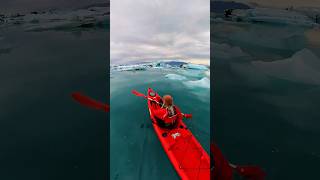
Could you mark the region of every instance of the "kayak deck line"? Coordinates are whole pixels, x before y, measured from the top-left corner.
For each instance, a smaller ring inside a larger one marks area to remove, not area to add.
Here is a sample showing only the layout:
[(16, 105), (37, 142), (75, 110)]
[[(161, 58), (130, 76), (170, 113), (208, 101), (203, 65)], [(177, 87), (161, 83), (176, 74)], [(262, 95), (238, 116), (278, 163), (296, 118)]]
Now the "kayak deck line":
[(175, 128), (170, 129), (159, 126), (153, 114), (153, 110), (161, 107), (158, 105), (154, 105), (154, 102), (152, 102), (152, 97), (149, 95), (151, 91), (157, 96), (161, 97), (149, 87), (147, 96), (148, 104), (148, 108), (154, 129), (160, 141), (162, 146), (168, 157), (181, 179), (187, 180), (210, 179), (210, 157), (197, 140), (192, 133), (187, 127), (182, 120), (182, 118), (177, 120), (177, 124)]

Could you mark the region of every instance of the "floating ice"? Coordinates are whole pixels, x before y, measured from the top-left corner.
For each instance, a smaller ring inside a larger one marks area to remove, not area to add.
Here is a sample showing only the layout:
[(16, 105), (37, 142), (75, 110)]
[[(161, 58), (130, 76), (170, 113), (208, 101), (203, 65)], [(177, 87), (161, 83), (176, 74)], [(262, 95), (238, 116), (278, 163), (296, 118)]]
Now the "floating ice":
[(304, 49), (294, 54), (291, 58), (270, 62), (264, 62), (260, 61), (251, 63), (258, 71), (270, 76), (291, 81), (296, 82), (309, 84), (320, 85), (320, 59), (308, 49)]
[(294, 25), (305, 26), (311, 27), (316, 25), (317, 24), (313, 21), (307, 16), (303, 14), (296, 11), (279, 9), (267, 8), (254, 8), (256, 9), (240, 10), (236, 10), (233, 12), (234, 16), (233, 19), (239, 21), (239, 20), (243, 21), (262, 22), (280, 24)]
[(192, 88), (210, 88), (210, 81), (207, 77), (203, 77), (203, 78), (199, 80), (187, 81), (183, 82), (187, 87)]
[(208, 70), (208, 67), (204, 65), (195, 64), (187, 63), (189, 64), (184, 64), (182, 67), (184, 68), (198, 70)]
[(206, 71), (205, 70), (205, 75), (208, 77), (210, 77), (210, 70)]
[(186, 69), (182, 69), (184, 70), (180, 70), (179, 73), (187, 77), (198, 78), (204, 77), (205, 76), (205, 72), (207, 72), (202, 70)]
[(308, 40), (305, 35), (306, 28), (289, 26), (279, 26), (277, 25), (257, 23), (258, 24), (248, 23), (244, 24), (232, 22), (232, 24), (227, 23), (219, 24), (214, 29), (214, 34), (215, 43), (211, 43), (212, 49), (211, 53), (216, 63), (218, 60), (239, 61), (247, 61), (254, 58), (255, 60), (264, 59), (274, 60), (290, 57), (293, 53), (302, 49), (307, 46)]
[(96, 27), (97, 28), (101, 27), (102, 28), (108, 26), (109, 16), (109, 7), (89, 7), (84, 9), (78, 9), (70, 11), (56, 10), (52, 10), (45, 12), (33, 12), (26, 14), (20, 14), (3, 16), (0, 21), (7, 26), (11, 26), (20, 25), (19, 27), (27, 31), (36, 31), (59, 30), (68, 30), (88, 28)]
[(217, 17), (219, 18), (212, 18), (212, 21), (215, 23), (221, 23), (225, 22), (223, 18)]
[(156, 62), (149, 62), (137, 64), (119, 65), (111, 65), (110, 70), (111, 68), (111, 72), (131, 71), (152, 70), (156, 70), (166, 72), (170, 72), (164, 76), (171, 80), (175, 80), (184, 81), (183, 84), (190, 88), (194, 89), (195, 88), (203, 88), (205, 89), (210, 88), (210, 71), (209, 67), (202, 65), (195, 64), (183, 62), (184, 61), (160, 61)]
[(158, 67), (159, 66), (165, 67), (169, 67), (173, 68), (174, 67), (179, 68), (188, 63), (185, 62), (176, 60), (172, 61), (174, 60), (162, 60), (164, 61), (160, 61), (156, 63)]
[(186, 77), (181, 75), (175, 74), (168, 74), (164, 76), (167, 78), (173, 80), (185, 80), (186, 78)]
[(134, 64), (116, 65), (111, 65), (111, 70), (114, 71), (136, 71), (150, 69), (179, 69), (183, 68), (184, 65), (188, 65), (188, 63), (182, 61), (162, 60), (164, 61), (149, 62)]
[(149, 66), (146, 64), (138, 64), (134, 65), (122, 65), (112, 66), (111, 69), (113, 71), (140, 71), (147, 70), (145, 69)]
[(293, 9), (295, 10), (293, 11), (299, 12), (303, 14), (316, 21), (318, 21), (318, 23), (320, 22), (319, 18), (320, 12), (320, 8), (318, 7), (298, 7)]
[(248, 57), (248, 55), (242, 51), (240, 47), (236, 47), (236, 46), (233, 47), (227, 44), (211, 43), (211, 44), (213, 47), (213, 52), (212, 54), (214, 58), (225, 59), (236, 59)]

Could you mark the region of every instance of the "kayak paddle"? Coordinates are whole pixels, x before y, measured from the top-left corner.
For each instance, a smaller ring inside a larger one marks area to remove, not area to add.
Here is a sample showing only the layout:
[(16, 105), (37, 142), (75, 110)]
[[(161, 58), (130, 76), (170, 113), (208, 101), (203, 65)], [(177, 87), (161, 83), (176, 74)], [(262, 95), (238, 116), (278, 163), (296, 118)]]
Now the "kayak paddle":
[(192, 114), (183, 114), (182, 112), (182, 115), (186, 118), (192, 118)]
[(232, 180), (232, 170), (234, 170), (241, 176), (249, 180), (264, 180), (266, 176), (266, 174), (260, 167), (256, 166), (244, 166), (234, 165), (230, 163), (223, 157), (222, 153), (218, 147), (213, 143), (212, 143), (210, 148), (213, 155), (214, 163), (214, 167), (212, 175), (214, 180)]
[[(148, 100), (155, 101), (155, 100), (147, 97), (145, 94), (141, 93), (136, 90), (132, 90), (131, 92), (133, 92), (131, 93), (139, 97), (143, 97)], [(159, 102), (156, 101), (158, 104)]]
[[(139, 97), (143, 97), (149, 100), (154, 101), (155, 101), (155, 100), (148, 98), (145, 94), (141, 93), (136, 90), (132, 90), (131, 92), (133, 92), (131, 93)], [(183, 114), (182, 112), (182, 115), (186, 118), (192, 118), (192, 114)]]
[(72, 98), (79, 103), (85, 106), (96, 109), (101, 110), (105, 112), (109, 112), (110, 108), (108, 105), (101, 102), (95, 100), (87, 96), (86, 96), (79, 92), (76, 92), (72, 93)]
[(266, 175), (266, 174), (260, 167), (256, 166), (239, 166), (239, 165), (234, 168), (237, 173), (243, 177), (249, 180), (264, 180)]
[(145, 94), (141, 93), (136, 90), (132, 90), (131, 92), (135, 95), (139, 97), (142, 97), (147, 98), (147, 96)]

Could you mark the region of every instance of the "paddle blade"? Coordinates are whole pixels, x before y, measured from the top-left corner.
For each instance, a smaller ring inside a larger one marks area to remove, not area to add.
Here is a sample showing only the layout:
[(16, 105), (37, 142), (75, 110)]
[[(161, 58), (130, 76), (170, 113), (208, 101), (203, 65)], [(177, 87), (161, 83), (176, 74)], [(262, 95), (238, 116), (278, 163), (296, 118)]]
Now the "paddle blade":
[(86, 96), (79, 92), (75, 92), (73, 93), (72, 94), (72, 98), (79, 103), (85, 106), (96, 109), (106, 111), (104, 112), (108, 112), (110, 109), (111, 108), (107, 105), (101, 102), (99, 102), (87, 96)]
[(210, 147), (211, 153), (213, 155), (214, 165), (213, 171), (211, 173), (212, 179), (217, 180), (232, 180), (233, 178), (233, 173), (232, 169), (229, 165), (229, 163), (224, 157), (222, 153), (218, 147), (213, 143), (212, 143)]
[(192, 118), (192, 114), (184, 114), (184, 117), (187, 118)]
[(266, 174), (260, 167), (256, 166), (237, 166), (235, 169), (239, 174), (240, 175), (245, 178), (249, 180), (265, 180)]
[(144, 94), (139, 92), (135, 90), (130, 91), (133, 93), (131, 94), (133, 94), (140, 97), (145, 97), (146, 99), (146, 95), (144, 95)]

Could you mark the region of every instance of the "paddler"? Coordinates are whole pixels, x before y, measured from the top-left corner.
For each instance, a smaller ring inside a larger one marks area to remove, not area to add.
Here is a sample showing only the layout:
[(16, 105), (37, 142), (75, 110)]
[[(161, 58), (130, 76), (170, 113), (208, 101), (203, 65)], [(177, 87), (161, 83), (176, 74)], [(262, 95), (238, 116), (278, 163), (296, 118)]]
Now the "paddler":
[(162, 108), (166, 109), (167, 111), (167, 115), (170, 117), (176, 114), (175, 113), (175, 112), (173, 104), (173, 100), (172, 96), (168, 95), (164, 95), (163, 98), (163, 103)]
[(167, 127), (171, 127), (175, 125), (176, 120), (181, 114), (180, 110), (173, 104), (173, 99), (171, 95), (164, 95), (162, 99), (162, 105), (160, 109), (154, 111), (155, 115), (159, 121), (157, 122), (161, 125)]

